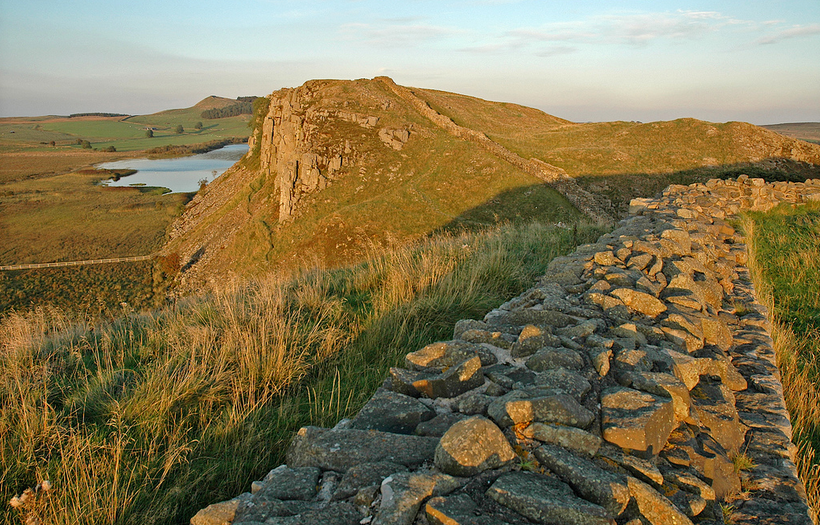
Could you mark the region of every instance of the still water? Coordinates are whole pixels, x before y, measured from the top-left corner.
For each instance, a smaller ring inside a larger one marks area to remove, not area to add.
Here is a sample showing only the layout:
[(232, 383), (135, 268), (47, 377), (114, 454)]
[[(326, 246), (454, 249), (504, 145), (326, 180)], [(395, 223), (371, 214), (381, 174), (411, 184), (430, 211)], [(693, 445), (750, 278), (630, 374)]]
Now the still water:
[(111, 169), (134, 169), (138, 172), (122, 178), (118, 181), (105, 181), (104, 184), (117, 187), (124, 187), (135, 185), (156, 186), (169, 188), (173, 193), (186, 192), (196, 192), (199, 188), (199, 181), (205, 178), (209, 182), (220, 175), (240, 159), (248, 150), (248, 144), (233, 144), (206, 153), (185, 157), (166, 159), (131, 159), (99, 164), (98, 168)]

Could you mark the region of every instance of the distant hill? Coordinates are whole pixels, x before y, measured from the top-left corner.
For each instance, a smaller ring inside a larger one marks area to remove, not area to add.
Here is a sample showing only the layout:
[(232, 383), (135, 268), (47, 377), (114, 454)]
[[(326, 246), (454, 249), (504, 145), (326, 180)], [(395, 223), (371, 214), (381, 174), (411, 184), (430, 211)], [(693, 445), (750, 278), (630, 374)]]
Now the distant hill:
[(174, 225), (165, 251), (179, 254), (188, 267), (184, 279), (193, 288), (216, 275), (255, 273), (271, 267), (290, 266), (309, 259), (333, 266), (361, 259), (374, 245), (390, 246), (443, 230), (480, 227), (499, 222), (539, 221), (572, 223), (585, 217), (618, 217), (632, 196), (652, 195), (671, 182), (687, 182), (743, 172), (777, 178), (820, 175), (820, 146), (798, 141), (746, 123), (712, 123), (689, 119), (650, 123), (617, 122), (577, 124), (531, 108), (438, 91), (397, 86), (388, 78), (350, 81), (314, 80), (298, 88), (275, 91), (258, 109), (248, 157), (197, 195)]
[(786, 123), (760, 126), (786, 136), (815, 143), (820, 144), (820, 122), (805, 122), (801, 123)]

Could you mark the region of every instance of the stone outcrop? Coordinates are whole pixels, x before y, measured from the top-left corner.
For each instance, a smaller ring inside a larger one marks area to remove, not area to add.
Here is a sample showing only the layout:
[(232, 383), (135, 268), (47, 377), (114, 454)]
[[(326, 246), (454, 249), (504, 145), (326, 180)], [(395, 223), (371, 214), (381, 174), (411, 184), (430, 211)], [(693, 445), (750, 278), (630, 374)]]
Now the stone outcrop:
[[(408, 355), (405, 369), (393, 369), (387, 382), (355, 419), (342, 421), (335, 429), (303, 428), (295, 438), (284, 464), (254, 485), (255, 493), (211, 506), (221, 522), (238, 524), (355, 523), (489, 523), (658, 524), (724, 523), (724, 508), (730, 523), (812, 523), (793, 461), (794, 448), (764, 307), (757, 303), (745, 263), (748, 256), (742, 238), (725, 219), (742, 210), (766, 210), (780, 202), (799, 203), (820, 198), (820, 181), (768, 184), (741, 176), (737, 181), (711, 181), (705, 185), (671, 186), (658, 198), (632, 201), (632, 215), (613, 232), (554, 261), (535, 287), (476, 320), (459, 321), (452, 341), (436, 343)], [(745, 453), (755, 466), (738, 473), (732, 458)], [(207, 523), (208, 508), (191, 520), (193, 524)]]

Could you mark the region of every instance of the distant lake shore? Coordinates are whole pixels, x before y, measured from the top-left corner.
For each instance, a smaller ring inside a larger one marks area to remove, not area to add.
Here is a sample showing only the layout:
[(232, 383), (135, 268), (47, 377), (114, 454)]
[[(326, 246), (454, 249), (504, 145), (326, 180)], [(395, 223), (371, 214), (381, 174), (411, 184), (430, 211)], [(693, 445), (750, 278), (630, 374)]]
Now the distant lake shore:
[(210, 182), (223, 173), (244, 156), (248, 149), (248, 144), (232, 144), (204, 153), (185, 157), (158, 159), (137, 158), (98, 164), (98, 168), (113, 170), (118, 169), (130, 169), (137, 170), (134, 174), (122, 177), (117, 180), (106, 180), (103, 184), (112, 187), (147, 186), (164, 187), (170, 189), (172, 193), (184, 193), (197, 191), (202, 180)]

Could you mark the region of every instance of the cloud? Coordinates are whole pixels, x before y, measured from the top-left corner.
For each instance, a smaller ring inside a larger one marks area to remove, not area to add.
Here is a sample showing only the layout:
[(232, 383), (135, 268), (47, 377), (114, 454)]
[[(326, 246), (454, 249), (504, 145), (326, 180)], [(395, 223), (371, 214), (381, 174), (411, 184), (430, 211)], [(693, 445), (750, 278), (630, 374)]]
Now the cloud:
[(578, 51), (578, 49), (574, 47), (568, 46), (554, 46), (545, 48), (535, 52), (535, 55), (543, 58), (547, 58), (555, 56), (570, 54)]
[(774, 44), (786, 39), (803, 37), (820, 34), (820, 24), (813, 24), (806, 26), (796, 25), (790, 28), (779, 31), (773, 34), (767, 35), (756, 40), (756, 43), (763, 45)]
[(375, 25), (364, 23), (353, 23), (345, 24), (340, 27), (341, 32), (349, 39), (362, 41), (370, 45), (385, 47), (412, 47), (423, 43), (435, 41), (460, 34), (462, 30), (449, 27), (427, 24), (420, 21), (390, 20), (384, 20), (381, 24)]

